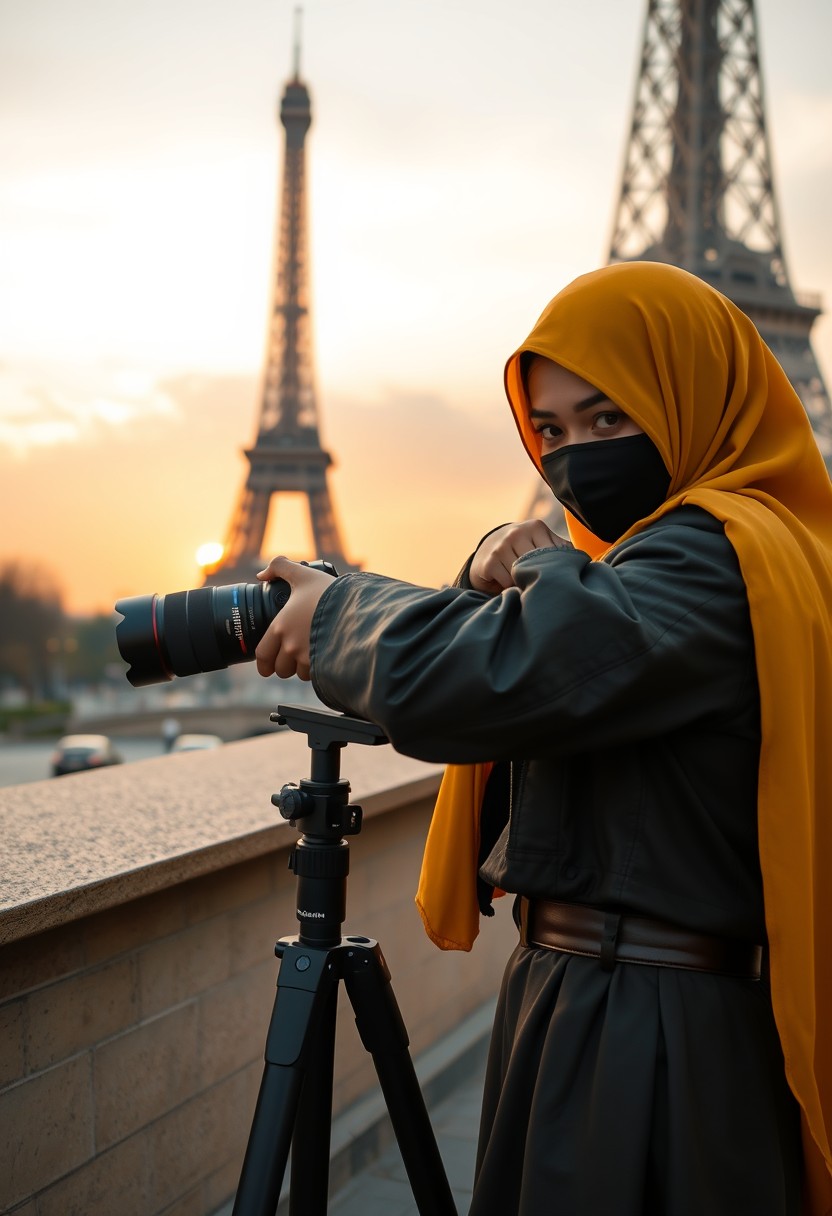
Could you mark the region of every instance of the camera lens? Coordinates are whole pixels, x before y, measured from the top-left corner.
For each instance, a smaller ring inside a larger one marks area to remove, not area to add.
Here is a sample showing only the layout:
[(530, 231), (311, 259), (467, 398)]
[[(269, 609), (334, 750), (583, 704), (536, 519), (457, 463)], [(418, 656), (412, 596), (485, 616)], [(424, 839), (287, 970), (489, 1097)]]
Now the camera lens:
[(242, 583), (177, 592), (162, 596), (146, 595), (121, 599), (114, 605), (123, 618), (116, 626), (117, 643), (122, 657), (130, 666), (126, 679), (137, 688), (183, 676), (223, 669), (233, 664), (254, 660), (255, 648), (272, 620), (289, 599), (290, 587), (283, 579), (265, 583)]

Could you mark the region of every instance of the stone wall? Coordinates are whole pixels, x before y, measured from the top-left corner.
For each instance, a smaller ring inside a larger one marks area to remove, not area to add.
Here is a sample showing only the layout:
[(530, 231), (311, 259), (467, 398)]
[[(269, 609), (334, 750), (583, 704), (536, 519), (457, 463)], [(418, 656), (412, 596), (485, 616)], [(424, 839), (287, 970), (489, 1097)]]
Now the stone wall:
[[(295, 832), (275, 820), (267, 795), (282, 780), (305, 775), (307, 752), (295, 736), (235, 744), (213, 753), (166, 758), (0, 792), (1, 861), (9, 877), (0, 924), (0, 1211), (34, 1216), (207, 1216), (224, 1203), (236, 1186), (262, 1069), (263, 1045), (274, 998), (277, 963), (272, 952), (275, 937), (295, 932), (295, 880), (286, 867)], [(424, 936), (413, 899), (438, 772), (382, 749), (349, 748), (354, 794), (365, 804), (365, 830), (352, 842), (346, 931), (379, 938), (384, 949), (415, 1054), (426, 1050), (493, 994), (513, 933), (505, 908), (471, 954), (442, 954)], [(375, 1085), (372, 1064), (361, 1045), (342, 991), (336, 1045), (335, 1109), (343, 1110)]]

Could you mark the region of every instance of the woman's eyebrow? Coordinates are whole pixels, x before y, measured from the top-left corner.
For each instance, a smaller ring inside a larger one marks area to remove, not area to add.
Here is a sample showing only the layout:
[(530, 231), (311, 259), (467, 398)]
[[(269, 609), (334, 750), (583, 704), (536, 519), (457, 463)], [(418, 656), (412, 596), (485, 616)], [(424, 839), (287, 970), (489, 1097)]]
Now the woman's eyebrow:
[[(580, 412), (589, 408), (601, 402), (609, 399), (604, 392), (599, 391), (574, 404), (572, 408), (574, 412)], [(550, 411), (535, 409), (530, 409), (530, 418), (541, 417), (558, 417), (554, 411)]]

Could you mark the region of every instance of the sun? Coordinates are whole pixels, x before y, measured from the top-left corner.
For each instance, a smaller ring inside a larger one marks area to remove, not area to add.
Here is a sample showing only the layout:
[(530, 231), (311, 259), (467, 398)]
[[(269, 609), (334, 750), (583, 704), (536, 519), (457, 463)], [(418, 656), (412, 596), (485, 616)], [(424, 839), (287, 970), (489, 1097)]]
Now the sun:
[(200, 545), (195, 552), (195, 559), (198, 566), (202, 569), (208, 569), (217, 565), (222, 558), (224, 551), (224, 546), (218, 542), (207, 542)]

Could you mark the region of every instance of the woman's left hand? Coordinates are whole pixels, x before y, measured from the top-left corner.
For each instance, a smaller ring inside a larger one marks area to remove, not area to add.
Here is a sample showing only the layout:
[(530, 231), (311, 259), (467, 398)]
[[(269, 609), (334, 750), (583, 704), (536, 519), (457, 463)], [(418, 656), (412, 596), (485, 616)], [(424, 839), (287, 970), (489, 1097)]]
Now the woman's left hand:
[(296, 674), (302, 680), (310, 680), (310, 634), (312, 618), (323, 593), (333, 583), (330, 575), (283, 557), (276, 557), (257, 576), (262, 582), (281, 578), (289, 584), (291, 591), (289, 599), (268, 627), (255, 652), (257, 672), (265, 677), (275, 674), (284, 679)]

